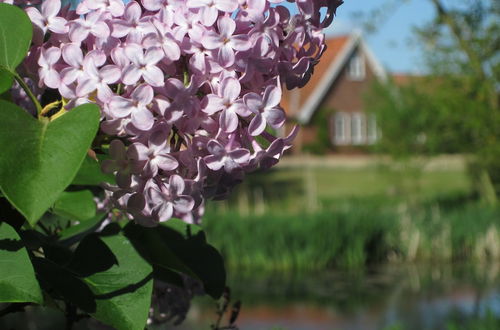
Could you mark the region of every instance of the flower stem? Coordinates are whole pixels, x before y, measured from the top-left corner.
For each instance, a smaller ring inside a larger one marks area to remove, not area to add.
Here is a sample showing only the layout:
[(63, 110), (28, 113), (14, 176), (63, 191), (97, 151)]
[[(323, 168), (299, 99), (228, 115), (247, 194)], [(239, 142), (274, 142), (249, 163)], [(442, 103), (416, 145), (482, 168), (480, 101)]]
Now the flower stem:
[(28, 86), (20, 76), (15, 72), (11, 72), (13, 75), (15, 79), (23, 89), (31, 100), (35, 106), (37, 110), (37, 114), (40, 114), (42, 111), (42, 107), (40, 103), (39, 103), (37, 99)]

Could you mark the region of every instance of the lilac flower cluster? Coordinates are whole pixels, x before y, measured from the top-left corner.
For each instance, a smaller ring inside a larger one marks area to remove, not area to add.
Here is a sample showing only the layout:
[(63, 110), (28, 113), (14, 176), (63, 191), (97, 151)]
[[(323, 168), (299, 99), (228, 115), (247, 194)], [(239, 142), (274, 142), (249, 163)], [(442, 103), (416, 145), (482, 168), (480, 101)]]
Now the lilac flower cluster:
[(196, 221), (203, 213), (204, 200), (224, 198), (235, 184), (241, 181), (245, 172), (273, 166), (290, 146), (297, 129), (286, 137), (278, 137), (269, 132), (283, 127), (286, 117), (280, 105), (283, 84), (290, 89), (304, 86), (325, 49), (323, 29), (331, 23), (336, 9), (342, 0), (296, 0), (297, 14), (292, 15), (282, 0), (147, 0), (124, 2), (120, 0), (82, 0), (75, 10), (61, 7), (61, 0), (45, 0), (41, 5), (24, 7), (34, 26), (33, 46), (24, 65), (27, 80), (36, 84), (38, 96), (48, 90), (58, 90), (66, 109), (88, 102), (96, 102), (102, 109), (101, 132), (113, 138), (109, 147), (110, 159), (103, 162), (103, 171), (115, 174), (117, 184), (104, 186), (114, 204), (141, 225), (152, 226), (176, 216), (190, 222)]

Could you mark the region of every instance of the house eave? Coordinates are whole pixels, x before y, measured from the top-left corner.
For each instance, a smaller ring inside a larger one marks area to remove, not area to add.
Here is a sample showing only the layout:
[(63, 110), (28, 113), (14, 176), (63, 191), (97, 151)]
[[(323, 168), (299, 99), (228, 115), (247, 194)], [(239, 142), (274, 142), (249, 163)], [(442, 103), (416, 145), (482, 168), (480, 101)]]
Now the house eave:
[(301, 124), (305, 124), (309, 123), (313, 115), (328, 92), (333, 83), (336, 81), (355, 47), (359, 46), (361, 50), (365, 55), (369, 64), (372, 68), (378, 80), (383, 81), (387, 81), (387, 74), (383, 67), (362, 39), (361, 37), (361, 33), (356, 31), (357, 32), (352, 33), (349, 39), (336, 58), (330, 65), (314, 92), (309, 96), (304, 104), (303, 108), (299, 113), (296, 120)]

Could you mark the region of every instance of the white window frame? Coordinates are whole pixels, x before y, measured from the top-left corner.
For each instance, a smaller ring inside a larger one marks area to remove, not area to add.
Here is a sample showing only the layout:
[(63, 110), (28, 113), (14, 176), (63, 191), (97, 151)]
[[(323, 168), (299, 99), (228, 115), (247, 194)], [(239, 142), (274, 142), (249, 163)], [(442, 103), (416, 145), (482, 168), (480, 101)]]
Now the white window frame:
[(366, 144), (366, 118), (365, 114), (360, 112), (356, 112), (351, 114), (351, 141), (353, 145), (361, 145)]
[(350, 58), (348, 68), (348, 76), (351, 80), (358, 81), (365, 79), (366, 74), (365, 61), (363, 55), (358, 52), (357, 52)]
[(337, 112), (330, 117), (330, 135), (331, 141), (333, 145), (350, 145), (350, 117), (348, 113), (342, 112)]

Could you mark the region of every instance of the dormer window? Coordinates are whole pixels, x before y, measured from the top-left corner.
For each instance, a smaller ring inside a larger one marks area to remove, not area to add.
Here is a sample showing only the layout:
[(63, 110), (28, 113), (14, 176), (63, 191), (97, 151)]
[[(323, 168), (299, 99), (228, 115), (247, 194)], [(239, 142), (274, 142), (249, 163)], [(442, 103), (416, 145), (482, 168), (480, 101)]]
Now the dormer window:
[(348, 69), (348, 75), (351, 80), (358, 81), (363, 80), (365, 77), (365, 63), (363, 58), (359, 53), (355, 53), (351, 58), (349, 62)]

